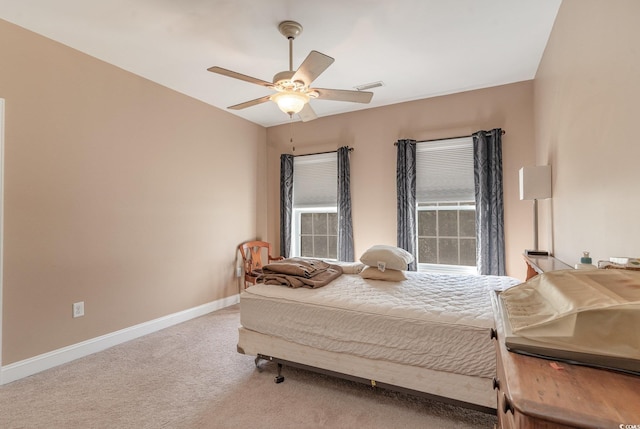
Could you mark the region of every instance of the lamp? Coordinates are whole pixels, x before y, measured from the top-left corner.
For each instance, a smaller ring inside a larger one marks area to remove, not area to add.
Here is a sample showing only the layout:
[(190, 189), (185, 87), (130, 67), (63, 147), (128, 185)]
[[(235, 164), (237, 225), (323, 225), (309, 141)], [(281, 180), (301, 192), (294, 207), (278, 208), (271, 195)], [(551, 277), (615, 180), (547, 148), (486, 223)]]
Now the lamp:
[(534, 226), (534, 246), (533, 250), (525, 250), (526, 254), (531, 255), (548, 255), (548, 252), (538, 250), (538, 212), (537, 203), (538, 199), (546, 199), (551, 197), (551, 166), (535, 166), (531, 167), (522, 167), (519, 171), (520, 200), (533, 200)]
[(282, 91), (274, 94), (271, 98), (278, 106), (284, 113), (291, 115), (299, 113), (303, 109), (305, 104), (309, 101), (309, 96), (304, 93), (300, 92), (292, 91)]

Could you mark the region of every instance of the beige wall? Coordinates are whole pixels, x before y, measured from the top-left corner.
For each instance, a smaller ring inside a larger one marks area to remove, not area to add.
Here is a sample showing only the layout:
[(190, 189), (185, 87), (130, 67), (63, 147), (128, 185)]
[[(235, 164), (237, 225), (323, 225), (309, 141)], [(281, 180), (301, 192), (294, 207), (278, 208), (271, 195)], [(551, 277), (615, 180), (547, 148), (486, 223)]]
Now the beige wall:
[(639, 141), (640, 101), (640, 27), (637, 22), (640, 15), (640, 3), (636, 0), (564, 0), (535, 79), (535, 115), (537, 158), (539, 164), (551, 164), (553, 172), (553, 198), (540, 204), (544, 225), (541, 231), (541, 244), (554, 251), (557, 257), (570, 264), (575, 264), (584, 250), (590, 251), (595, 261), (613, 256), (640, 257), (640, 202), (635, 188), (640, 181), (640, 146)]
[[(525, 273), (522, 251), (532, 246), (532, 215), (531, 202), (518, 200), (518, 169), (524, 165), (533, 165), (534, 156), (533, 119), (533, 83), (529, 81), (508, 85), (410, 102), (318, 119), (310, 122), (272, 127), (267, 130), (269, 239), (279, 246), (279, 157), (281, 153), (303, 154), (331, 150), (346, 145), (356, 148), (351, 154), (351, 178), (355, 253), (357, 258), (369, 247), (376, 244), (396, 245), (396, 152), (394, 142), (402, 138), (421, 140), (467, 135), (482, 129), (502, 128), (507, 131), (503, 139), (503, 164), (507, 269), (509, 275), (524, 279)], [(295, 152), (290, 141), (293, 129)]]
[[(5, 365), (84, 340), (236, 294), (240, 283), (234, 278), (235, 250), (239, 242), (256, 237), (260, 222), (255, 218), (264, 168), (258, 158), (265, 150), (265, 129), (0, 20), (0, 98), (6, 98), (4, 223), (4, 268), (2, 361)], [(85, 301), (85, 317), (72, 319), (72, 302)]]

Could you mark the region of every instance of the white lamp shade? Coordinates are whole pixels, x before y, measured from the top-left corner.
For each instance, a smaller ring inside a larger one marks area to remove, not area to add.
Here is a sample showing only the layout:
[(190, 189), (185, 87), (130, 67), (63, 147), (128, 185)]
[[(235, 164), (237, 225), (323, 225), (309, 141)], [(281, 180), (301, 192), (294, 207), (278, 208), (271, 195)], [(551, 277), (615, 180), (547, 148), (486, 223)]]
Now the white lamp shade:
[(278, 106), (283, 112), (290, 115), (298, 113), (303, 109), (305, 104), (308, 102), (309, 98), (306, 94), (298, 92), (290, 91), (284, 91), (273, 95), (271, 98)]
[(534, 200), (551, 198), (551, 166), (534, 166), (530, 167), (523, 167), (519, 170), (520, 200)]

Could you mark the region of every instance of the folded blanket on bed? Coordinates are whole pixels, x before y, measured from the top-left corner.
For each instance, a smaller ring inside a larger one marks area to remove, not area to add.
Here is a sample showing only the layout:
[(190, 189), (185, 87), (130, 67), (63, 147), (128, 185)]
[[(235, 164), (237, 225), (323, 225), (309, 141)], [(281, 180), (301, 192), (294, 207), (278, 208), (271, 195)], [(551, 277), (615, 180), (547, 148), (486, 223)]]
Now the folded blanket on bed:
[(309, 278), (323, 271), (330, 267), (330, 264), (321, 260), (300, 258), (289, 258), (268, 264), (263, 267), (263, 274), (283, 274), (295, 276), (299, 276)]
[(330, 264), (320, 260), (300, 258), (289, 258), (263, 266), (262, 271), (262, 275), (258, 277), (258, 282), (275, 285), (282, 285), (294, 288), (302, 287), (313, 288), (321, 287), (325, 285), (342, 274), (342, 270), (339, 266)]

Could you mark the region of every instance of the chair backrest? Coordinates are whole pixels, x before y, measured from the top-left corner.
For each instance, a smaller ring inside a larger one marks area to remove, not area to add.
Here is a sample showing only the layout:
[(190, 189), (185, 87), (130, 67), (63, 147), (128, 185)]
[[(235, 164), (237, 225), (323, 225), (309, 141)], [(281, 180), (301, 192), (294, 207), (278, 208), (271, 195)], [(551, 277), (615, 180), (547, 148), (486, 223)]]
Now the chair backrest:
[(265, 256), (268, 264), (271, 253), (271, 247), (270, 243), (262, 241), (250, 241), (241, 244), (239, 247), (244, 264), (245, 273), (249, 274), (256, 270), (260, 269), (264, 266), (263, 256)]

